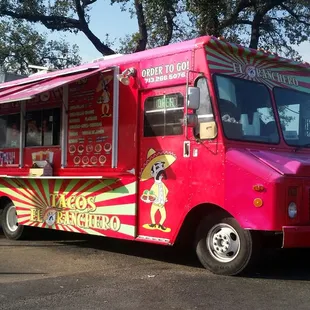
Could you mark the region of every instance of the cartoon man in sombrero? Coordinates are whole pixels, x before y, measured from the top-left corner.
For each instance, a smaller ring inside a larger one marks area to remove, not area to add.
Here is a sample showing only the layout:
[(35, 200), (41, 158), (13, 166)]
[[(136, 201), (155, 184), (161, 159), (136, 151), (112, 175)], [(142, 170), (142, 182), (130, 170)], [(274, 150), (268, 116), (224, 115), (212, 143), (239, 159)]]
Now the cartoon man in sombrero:
[(102, 91), (102, 93), (98, 99), (97, 102), (98, 104), (102, 104), (102, 117), (109, 117), (111, 116), (110, 109), (110, 92), (108, 88), (108, 84), (113, 80), (113, 76), (111, 75), (106, 75), (102, 74), (101, 73), (100, 78), (98, 85), (96, 89), (96, 92)]
[[(162, 179), (167, 179), (166, 169), (176, 160), (176, 156), (172, 153), (168, 152), (157, 152), (156, 153), (154, 149), (150, 149), (147, 155), (147, 159), (142, 170), (141, 177), (141, 181), (145, 181), (153, 177), (154, 178), (154, 182), (150, 190), (145, 190), (141, 196), (141, 200), (147, 203), (152, 203), (150, 211), (151, 224), (144, 224), (143, 227), (147, 229), (158, 229), (164, 232), (169, 232), (172, 230), (170, 228), (163, 226), (166, 219), (166, 209), (165, 205), (168, 200), (167, 198), (168, 194), (168, 189), (164, 183)], [(155, 216), (158, 211), (160, 215), (160, 219), (158, 224), (156, 224)]]

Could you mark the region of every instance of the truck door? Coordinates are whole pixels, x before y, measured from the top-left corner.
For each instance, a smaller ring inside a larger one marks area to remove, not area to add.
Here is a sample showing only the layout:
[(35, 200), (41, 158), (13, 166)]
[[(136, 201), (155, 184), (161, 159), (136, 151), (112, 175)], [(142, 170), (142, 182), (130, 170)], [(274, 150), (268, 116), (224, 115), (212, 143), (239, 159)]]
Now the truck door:
[(186, 85), (182, 86), (172, 87), (145, 91), (141, 93), (140, 100), (141, 107), (139, 135), (140, 137), (139, 162), (140, 172), (139, 170), (138, 236), (139, 239), (146, 239), (152, 241), (169, 243), (175, 234), (181, 219), (184, 214), (189, 194), (187, 191), (189, 181), (189, 145), (186, 139), (185, 127), (183, 125)]

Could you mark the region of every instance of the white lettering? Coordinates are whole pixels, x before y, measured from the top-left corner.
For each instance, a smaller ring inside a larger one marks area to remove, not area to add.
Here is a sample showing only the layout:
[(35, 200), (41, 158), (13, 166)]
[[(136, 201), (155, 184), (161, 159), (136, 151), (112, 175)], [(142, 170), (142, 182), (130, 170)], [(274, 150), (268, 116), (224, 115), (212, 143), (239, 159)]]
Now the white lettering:
[(241, 64), (233, 63), (233, 71), (237, 73), (243, 73), (243, 69)]
[(162, 82), (170, 80), (178, 79), (182, 78), (182, 79), (186, 78), (186, 73), (189, 69), (190, 67), (190, 63), (187, 59), (187, 61), (180, 62), (176, 64), (167, 64), (162, 66), (158, 66), (150, 68), (142, 69), (141, 74), (144, 79), (146, 83), (151, 83)]
[[(252, 78), (256, 76), (256, 77), (270, 80), (279, 82), (285, 84), (299, 86), (298, 80), (293, 76), (281, 74), (281, 73), (266, 69), (255, 68), (252, 70), (256, 70), (256, 74), (252, 76), (249, 76)], [(240, 73), (244, 74), (246, 72), (245, 71), (242, 65), (238, 63), (232, 63), (234, 73)]]

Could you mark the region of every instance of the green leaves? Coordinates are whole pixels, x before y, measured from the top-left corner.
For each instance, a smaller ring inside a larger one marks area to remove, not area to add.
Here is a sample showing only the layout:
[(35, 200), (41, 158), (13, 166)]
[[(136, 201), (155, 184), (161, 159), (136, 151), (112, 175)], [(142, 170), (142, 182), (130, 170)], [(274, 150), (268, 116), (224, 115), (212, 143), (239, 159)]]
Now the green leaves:
[[(105, 0), (112, 5), (118, 4), (121, 11), (127, 10), (132, 18), (137, 18), (138, 32), (131, 34), (127, 33), (120, 40), (120, 52), (134, 52), (192, 38), (201, 35), (223, 36), (233, 42), (240, 43), (255, 49), (259, 47), (273, 51), (285, 56), (298, 59), (298, 53), (292, 49), (291, 45), (298, 44), (308, 40), (310, 36), (310, 5), (309, 0), (164, 0)], [(43, 24), (47, 28), (54, 31), (64, 31), (83, 32), (98, 51), (105, 55), (109, 55), (114, 53), (111, 42), (95, 36), (89, 27), (90, 11), (92, 6), (97, 0), (0, 0), (0, 16), (7, 16), (20, 20)], [(104, 18), (101, 24), (104, 30)]]
[(229, 0), (231, 1), (196, 0), (186, 1), (187, 7), (195, 22), (196, 27), (200, 35), (207, 34), (227, 37), (228, 40), (236, 41), (256, 49), (259, 47), (276, 52), (283, 56), (298, 59), (298, 53), (292, 49), (291, 44), (299, 44), (310, 39), (310, 5), (309, 0)]
[[(141, 0), (147, 34), (147, 40), (146, 49), (188, 39), (202, 35), (224, 36), (227, 40), (254, 48), (264, 48), (284, 56), (299, 60), (299, 54), (290, 46), (309, 40), (310, 34), (310, 5), (309, 0), (195, 0)], [(121, 52), (135, 52), (142, 36), (141, 28), (138, 33), (127, 35), (121, 39)], [(111, 0), (111, 4), (118, 3), (123, 3), (123, 10), (127, 9), (138, 17), (140, 13), (132, 9), (134, 0)]]
[(21, 20), (36, 23), (40, 23), (50, 30), (61, 31), (71, 31), (75, 32), (79, 31), (83, 32), (96, 48), (104, 55), (114, 54), (114, 51), (108, 46), (99, 40), (100, 39), (93, 34), (88, 25), (89, 18), (88, 13), (92, 4), (98, 0), (48, 0), (50, 1), (42, 0), (14, 0), (10, 1), (6, 0), (0, 0), (0, 16), (12, 17), (16, 20)]
[(22, 74), (29, 74), (28, 64), (46, 66), (57, 69), (60, 69), (80, 64), (81, 60), (78, 54), (79, 51), (77, 45), (70, 46), (66, 41), (62, 39), (58, 41), (53, 40), (49, 42), (46, 38), (46, 35), (42, 34), (32, 28), (31, 24), (20, 21), (4, 20), (0, 21), (0, 62), (2, 65), (2, 69), (8, 72), (12, 72)]
[[(122, 10), (126, 10), (130, 13), (132, 17), (136, 17), (139, 23), (139, 32), (132, 34), (128, 34), (120, 40), (121, 45), (120, 52), (135, 52), (141, 49), (141, 40), (147, 39), (145, 48), (149, 49), (154, 47), (166, 45), (172, 42), (181, 41), (194, 37), (197, 34), (192, 30), (192, 25), (185, 10), (185, 6), (182, 1), (174, 0), (111, 0), (111, 4), (115, 3), (122, 4)], [(143, 25), (141, 28), (141, 19), (143, 19)]]

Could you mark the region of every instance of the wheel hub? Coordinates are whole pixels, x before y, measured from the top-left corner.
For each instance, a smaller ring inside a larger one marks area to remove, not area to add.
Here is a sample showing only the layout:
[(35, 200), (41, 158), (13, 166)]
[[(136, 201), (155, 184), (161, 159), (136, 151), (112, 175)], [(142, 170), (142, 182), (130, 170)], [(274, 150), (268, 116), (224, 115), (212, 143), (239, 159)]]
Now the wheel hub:
[(220, 233), (216, 233), (213, 238), (213, 242), (215, 250), (221, 253), (226, 253), (230, 250), (231, 246), (230, 237), (226, 234)]
[(16, 212), (15, 206), (11, 206), (8, 210), (6, 216), (6, 222), (7, 226), (11, 232), (15, 232), (18, 228), (18, 224)]
[(207, 246), (210, 252), (215, 259), (221, 262), (229, 262), (233, 260), (238, 255), (240, 248), (240, 239), (238, 234), (235, 229), (231, 226), (225, 223), (221, 223), (214, 226), (210, 231), (207, 237)]

